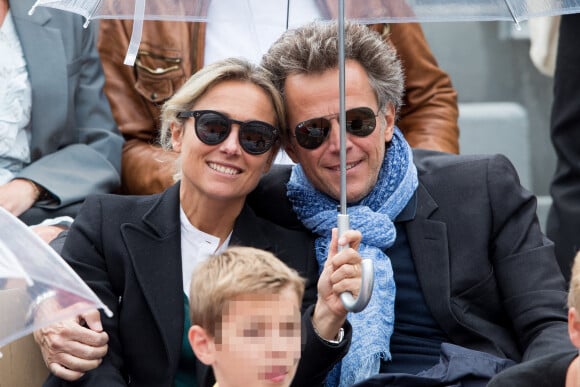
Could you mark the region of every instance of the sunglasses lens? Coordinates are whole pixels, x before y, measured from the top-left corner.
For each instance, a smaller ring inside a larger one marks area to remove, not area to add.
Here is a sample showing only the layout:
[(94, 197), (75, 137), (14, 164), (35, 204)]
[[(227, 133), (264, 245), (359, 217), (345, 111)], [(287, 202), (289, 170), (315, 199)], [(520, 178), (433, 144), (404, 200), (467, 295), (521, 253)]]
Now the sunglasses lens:
[(349, 110), (346, 113), (346, 128), (348, 132), (354, 135), (361, 137), (367, 136), (373, 132), (376, 126), (376, 118), (374, 112), (368, 108), (362, 107)]
[[(326, 118), (322, 117), (303, 121), (297, 125), (295, 131), (295, 136), (299, 145), (307, 149), (316, 149), (324, 142), (330, 130), (331, 122)], [(365, 107), (361, 107), (346, 111), (346, 130), (353, 135), (361, 137), (367, 136), (373, 132), (376, 126), (376, 117), (372, 109)]]
[(229, 133), (230, 129), (229, 121), (225, 117), (213, 112), (205, 112), (196, 117), (195, 123), (196, 133), (199, 139), (204, 143), (208, 145), (215, 145), (225, 140)]
[(330, 121), (325, 118), (315, 118), (300, 123), (296, 126), (295, 133), (296, 138), (299, 145), (307, 149), (314, 149), (320, 146), (324, 141), (329, 132), (331, 124)]
[(272, 147), (276, 139), (275, 128), (264, 123), (258, 122), (247, 122), (241, 127), (240, 132), (239, 140), (242, 147), (248, 153), (256, 155), (265, 153)]

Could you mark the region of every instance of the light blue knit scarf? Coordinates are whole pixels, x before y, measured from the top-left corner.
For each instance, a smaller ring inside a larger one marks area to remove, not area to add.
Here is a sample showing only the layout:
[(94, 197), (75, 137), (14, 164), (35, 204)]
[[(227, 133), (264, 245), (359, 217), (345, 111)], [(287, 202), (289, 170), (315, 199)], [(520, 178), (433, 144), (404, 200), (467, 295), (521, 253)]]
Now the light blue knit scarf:
[[(376, 186), (361, 202), (350, 205), (347, 210), (351, 228), (359, 230), (363, 236), (359, 251), (362, 258), (373, 258), (375, 274), (373, 294), (369, 304), (364, 311), (357, 314), (349, 313), (347, 317), (353, 327), (353, 337), (350, 350), (340, 363), (330, 372), (327, 381), (327, 386), (348, 386), (378, 373), (381, 359), (389, 360), (391, 358), (389, 345), (394, 323), (394, 303), (396, 290), (390, 258), (383, 252), (393, 244), (397, 235), (393, 221), (406, 205), (413, 195), (418, 185), (417, 170), (413, 163), (412, 151), (399, 129), (395, 127), (394, 134), (380, 170)], [(326, 260), (332, 229), (337, 223), (337, 201), (316, 190), (307, 179), (300, 165), (295, 165), (287, 186), (287, 194), (298, 217), (306, 227), (319, 236), (316, 240), (317, 259), (321, 271)]]

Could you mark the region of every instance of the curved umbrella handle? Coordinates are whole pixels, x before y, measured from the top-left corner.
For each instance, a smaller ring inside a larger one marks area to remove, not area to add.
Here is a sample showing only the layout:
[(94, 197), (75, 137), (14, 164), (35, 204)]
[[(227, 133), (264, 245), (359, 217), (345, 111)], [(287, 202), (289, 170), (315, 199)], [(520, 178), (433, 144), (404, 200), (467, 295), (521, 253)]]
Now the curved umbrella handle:
[(341, 293), (340, 298), (345, 308), (350, 312), (357, 313), (362, 311), (368, 304), (372, 295), (372, 293), (374, 282), (374, 270), (373, 261), (370, 259), (362, 259), (361, 286), (357, 300), (354, 298), (350, 292), (345, 292)]
[[(340, 298), (346, 310), (353, 313), (361, 312), (368, 304), (372, 295), (374, 283), (374, 267), (372, 259), (363, 259), (361, 265), (361, 285), (358, 297), (356, 300), (349, 291), (341, 293)], [(345, 231), (349, 229), (349, 216), (344, 214), (338, 214), (338, 235), (342, 235)]]

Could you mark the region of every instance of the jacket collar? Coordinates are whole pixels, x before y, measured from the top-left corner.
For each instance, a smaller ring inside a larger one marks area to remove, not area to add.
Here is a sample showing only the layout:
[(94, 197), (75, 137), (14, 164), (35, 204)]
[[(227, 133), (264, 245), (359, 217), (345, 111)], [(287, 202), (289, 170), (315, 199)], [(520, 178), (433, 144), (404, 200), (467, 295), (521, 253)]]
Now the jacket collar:
[[(441, 221), (430, 219), (439, 207), (421, 180), (417, 189), (417, 209), (415, 218), (406, 224), (406, 229), (411, 251), (420, 285), (426, 301), (435, 319), (443, 329), (453, 327), (457, 324), (452, 314), (450, 303), (450, 280), (449, 255), (446, 224)], [(450, 331), (445, 332), (450, 336)]]
[(123, 240), (126, 245), (135, 271), (135, 275), (145, 299), (151, 311), (151, 314), (157, 325), (164, 343), (168, 364), (167, 372), (171, 375), (175, 373), (178, 363), (182, 340), (184, 315), (181, 255), (180, 222), (179, 215), (179, 184), (176, 184), (158, 196), (140, 222), (126, 223), (121, 226), (121, 232)]
[(155, 233), (160, 238), (165, 238), (175, 233), (180, 231), (180, 217), (179, 213), (180, 203), (179, 195), (180, 189), (180, 183), (176, 183), (162, 193), (158, 195), (156, 200), (152, 203), (151, 208), (147, 211), (143, 217), (143, 224), (148, 226), (151, 232)]

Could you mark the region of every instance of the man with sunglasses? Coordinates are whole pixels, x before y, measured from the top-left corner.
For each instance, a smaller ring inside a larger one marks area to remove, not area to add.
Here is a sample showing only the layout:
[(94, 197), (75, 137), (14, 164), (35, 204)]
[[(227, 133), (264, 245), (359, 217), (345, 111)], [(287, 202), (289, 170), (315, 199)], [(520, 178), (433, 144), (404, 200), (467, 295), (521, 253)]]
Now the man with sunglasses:
[[(369, 306), (362, 313), (348, 315), (354, 331), (351, 349), (340, 365), (329, 374), (329, 385), (349, 385), (371, 377), (364, 385), (446, 385), (475, 380), (484, 385), (493, 375), (512, 364), (571, 346), (567, 337), (565, 283), (554, 258), (552, 243), (542, 235), (536, 216), (536, 199), (520, 185), (515, 169), (503, 155), (459, 156), (424, 150), (411, 150), (395, 123), (403, 91), (403, 71), (395, 52), (374, 33), (360, 26), (347, 24), (345, 36), (346, 66), (346, 171), (348, 211), (352, 228), (362, 232), (361, 256), (374, 258), (375, 286)], [(340, 186), (339, 85), (337, 63), (336, 24), (314, 23), (285, 33), (270, 49), (262, 61), (286, 99), (288, 132), (282, 134), (286, 151), (298, 165), (293, 167), (281, 166), (263, 179), (252, 200), (256, 212), (288, 227), (306, 227), (316, 234), (318, 260), (323, 263), (331, 227), (335, 226)]]

